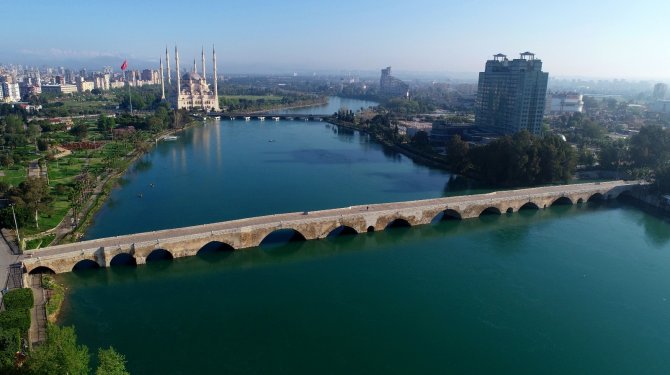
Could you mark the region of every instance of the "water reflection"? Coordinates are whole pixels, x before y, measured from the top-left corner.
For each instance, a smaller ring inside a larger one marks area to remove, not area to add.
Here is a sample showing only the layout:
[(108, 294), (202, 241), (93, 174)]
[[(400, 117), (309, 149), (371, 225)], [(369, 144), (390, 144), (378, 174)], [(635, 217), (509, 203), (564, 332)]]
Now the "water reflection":
[[(394, 228), (367, 234), (336, 236), (323, 240), (301, 241), (296, 239), (294, 233), (278, 233), (260, 247), (233, 251), (214, 251), (194, 257), (175, 259), (164, 264), (185, 262), (182, 266), (172, 268), (169, 273), (160, 273), (161, 277), (181, 277), (185, 275), (217, 270), (268, 266), (286, 263), (298, 262), (355, 252), (380, 251), (392, 247), (412, 248), (436, 239), (471, 236), (493, 243), (504, 244), (499, 250), (504, 254), (525, 249), (521, 246), (530, 232), (563, 217), (574, 219), (582, 215), (588, 215), (598, 211), (598, 207), (559, 206), (538, 210), (524, 210), (511, 215), (483, 215), (477, 219), (440, 221), (430, 225), (425, 225), (408, 228)], [(110, 272), (114, 275), (113, 280), (125, 280), (128, 275), (133, 275), (133, 279), (158, 276), (153, 270), (160, 270), (161, 265), (145, 270), (141, 267), (119, 267), (75, 273), (64, 277), (99, 277), (105, 280)], [(655, 230), (648, 233), (652, 238), (664, 230), (668, 232), (668, 224), (652, 218), (649, 222)], [(603, 207), (608, 211), (612, 208)]]

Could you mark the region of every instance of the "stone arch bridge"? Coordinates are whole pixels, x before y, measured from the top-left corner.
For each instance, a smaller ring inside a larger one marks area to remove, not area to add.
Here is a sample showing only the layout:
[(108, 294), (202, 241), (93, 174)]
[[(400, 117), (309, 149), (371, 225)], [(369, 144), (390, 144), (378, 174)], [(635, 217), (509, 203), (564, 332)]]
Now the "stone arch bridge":
[(604, 200), (617, 198), (622, 194), (629, 194), (640, 187), (640, 182), (612, 181), (608, 182), (552, 186), (422, 200), (354, 206), (327, 210), (272, 215), (187, 227), (112, 237), (48, 247), (21, 258), (26, 273), (50, 272), (59, 273), (69, 272), (78, 266), (108, 267), (117, 263), (143, 264), (155, 258), (176, 258), (196, 255), (202, 249), (211, 246), (233, 250), (259, 246), (264, 239), (272, 233), (281, 230), (293, 230), (296, 236), (309, 240), (325, 238), (330, 234), (338, 232), (359, 233), (376, 231), (398, 225), (411, 226), (428, 224), (444, 216), (460, 219), (474, 218), (486, 213), (512, 213), (524, 208), (542, 209), (555, 204), (577, 204), (596, 199)]

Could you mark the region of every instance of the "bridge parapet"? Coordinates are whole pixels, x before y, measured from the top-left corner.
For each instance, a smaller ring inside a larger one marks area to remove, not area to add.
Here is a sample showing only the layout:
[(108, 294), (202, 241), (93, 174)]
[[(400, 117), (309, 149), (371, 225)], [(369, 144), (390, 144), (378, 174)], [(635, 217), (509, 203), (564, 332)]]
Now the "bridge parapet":
[(587, 201), (598, 194), (604, 199), (612, 199), (641, 185), (637, 183), (615, 182), (556, 186), (495, 192), (475, 195), (437, 198), (413, 201), (352, 206), (344, 208), (307, 212), (297, 212), (234, 220), (230, 221), (106, 238), (45, 248), (31, 257), (25, 256), (21, 259), (28, 273), (43, 267), (57, 273), (70, 272), (79, 262), (92, 261), (101, 267), (109, 267), (117, 255), (129, 256), (138, 264), (142, 264), (156, 251), (167, 251), (171, 257), (176, 258), (196, 255), (200, 249), (213, 242), (224, 244), (234, 249), (240, 249), (258, 246), (269, 234), (282, 229), (292, 229), (308, 240), (324, 238), (337, 228), (346, 226), (358, 233), (383, 230), (394, 222), (401, 222), (411, 226), (429, 224), (441, 213), (463, 219), (478, 217), (487, 210), (498, 213), (515, 212), (528, 205), (537, 208), (546, 208), (561, 199), (573, 204)]

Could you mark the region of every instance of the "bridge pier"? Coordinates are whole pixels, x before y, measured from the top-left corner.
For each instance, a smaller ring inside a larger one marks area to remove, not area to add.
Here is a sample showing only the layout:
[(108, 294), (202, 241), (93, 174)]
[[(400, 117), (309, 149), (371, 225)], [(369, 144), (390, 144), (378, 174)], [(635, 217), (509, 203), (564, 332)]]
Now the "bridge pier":
[[(197, 226), (122, 236), (49, 247), (34, 253), (33, 257), (26, 255), (21, 258), (27, 272), (69, 272), (81, 261), (94, 262), (101, 267), (110, 267), (114, 258), (123, 254), (115, 263), (145, 264), (148, 257), (159, 259), (168, 257), (177, 258), (196, 255), (200, 249), (215, 241), (228, 250), (256, 247), (271, 233), (283, 229), (295, 230), (307, 240), (325, 238), (336, 229), (345, 226), (358, 233), (384, 230), (393, 222), (412, 226), (430, 224), (440, 213), (458, 219), (476, 218), (486, 211), (498, 214), (516, 212), (524, 208), (542, 209), (555, 204), (577, 204), (593, 198), (613, 199), (640, 186), (637, 182), (614, 181), (605, 183), (580, 184), (504, 191), (467, 196), (439, 198), (406, 202), (375, 204), (308, 212), (298, 212), (243, 219)], [(156, 254), (151, 253), (161, 250), (170, 254)]]

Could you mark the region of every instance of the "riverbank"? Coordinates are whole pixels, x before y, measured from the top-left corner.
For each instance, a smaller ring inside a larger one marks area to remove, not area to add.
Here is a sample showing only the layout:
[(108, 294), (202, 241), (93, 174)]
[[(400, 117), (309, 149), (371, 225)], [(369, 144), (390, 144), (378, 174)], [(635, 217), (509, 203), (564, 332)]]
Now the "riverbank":
[(433, 154), (429, 154), (416, 149), (406, 144), (396, 144), (380, 138), (376, 137), (364, 127), (357, 126), (353, 124), (339, 120), (333, 117), (326, 119), (326, 121), (335, 125), (367, 134), (375, 138), (373, 139), (384, 146), (402, 154), (408, 157), (415, 162), (419, 164), (451, 172), (445, 160), (442, 158)]
[(318, 100), (313, 101), (313, 102), (296, 105), (282, 106), (283, 105), (269, 107), (271, 108), (257, 110), (247, 111), (232, 111), (225, 114), (229, 115), (254, 114), (261, 114), (266, 113), (271, 111), (275, 111), (306, 108), (326, 105), (330, 102), (327, 97), (323, 97)]
[(183, 131), (199, 124), (199, 121), (193, 120), (183, 127), (179, 129), (169, 129), (157, 134), (154, 138), (154, 142), (146, 142), (147, 147), (145, 151), (138, 152), (138, 149), (134, 150), (133, 156), (125, 161), (123, 166), (114, 173), (106, 177), (95, 190), (86, 204), (87, 208), (82, 216), (79, 220), (77, 226), (62, 237), (55, 239), (52, 245), (75, 242), (81, 238), (92, 223), (96, 213), (103, 207), (120, 178), (127, 173), (128, 169), (139, 159), (152, 150), (160, 139), (166, 136)]
[[(50, 244), (53, 245), (75, 242), (85, 235), (89, 227), (93, 224), (95, 216), (107, 201), (117, 183), (127, 172), (130, 167), (139, 159), (154, 148), (157, 142), (147, 142), (151, 143), (144, 152), (136, 152), (131, 158), (124, 162), (124, 164), (118, 171), (111, 175), (101, 182), (101, 187), (97, 190), (97, 194), (92, 194), (90, 199), (86, 205), (88, 208), (79, 220), (77, 226), (72, 230), (68, 230), (67, 234), (59, 237)], [(202, 123), (199, 118), (179, 129), (169, 129), (158, 134), (154, 137), (157, 141), (165, 136), (184, 131)], [(312, 107), (327, 104), (329, 98), (324, 99), (314, 103), (297, 106), (285, 106), (277, 108), (277, 110), (283, 110)]]

